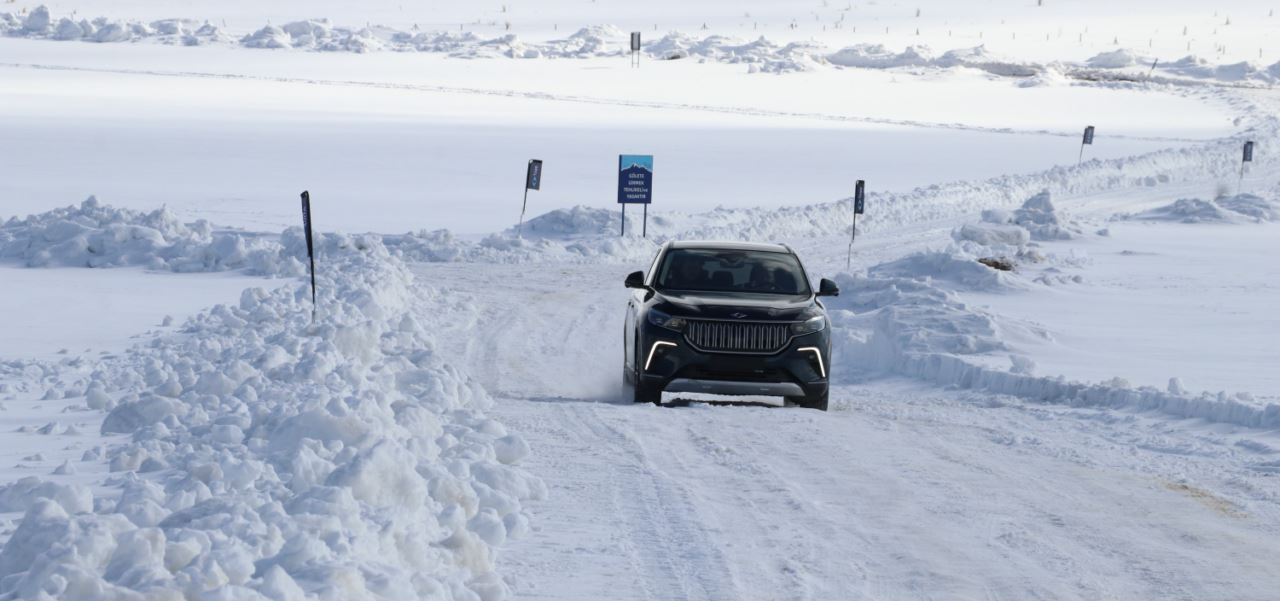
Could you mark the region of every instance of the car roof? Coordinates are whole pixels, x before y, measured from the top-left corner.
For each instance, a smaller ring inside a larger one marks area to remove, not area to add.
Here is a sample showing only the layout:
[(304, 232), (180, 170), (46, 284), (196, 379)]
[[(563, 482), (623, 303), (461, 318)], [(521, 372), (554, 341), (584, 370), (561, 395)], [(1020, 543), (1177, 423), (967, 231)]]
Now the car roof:
[(674, 241), (669, 244), (671, 249), (697, 249), (722, 250), (760, 251), (764, 252), (791, 253), (790, 249), (783, 245), (776, 244), (730, 241)]

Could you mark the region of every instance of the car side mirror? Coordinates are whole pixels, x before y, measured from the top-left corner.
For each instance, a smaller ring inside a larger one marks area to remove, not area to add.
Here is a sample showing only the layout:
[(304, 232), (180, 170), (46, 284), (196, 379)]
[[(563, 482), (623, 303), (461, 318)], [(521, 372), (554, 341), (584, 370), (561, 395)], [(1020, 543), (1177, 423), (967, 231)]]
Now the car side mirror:
[(832, 280), (824, 278), (820, 280), (819, 290), (816, 296), (839, 296), (839, 288)]
[(647, 288), (644, 281), (644, 273), (641, 271), (636, 271), (629, 274), (626, 278), (624, 284), (626, 288), (645, 289)]

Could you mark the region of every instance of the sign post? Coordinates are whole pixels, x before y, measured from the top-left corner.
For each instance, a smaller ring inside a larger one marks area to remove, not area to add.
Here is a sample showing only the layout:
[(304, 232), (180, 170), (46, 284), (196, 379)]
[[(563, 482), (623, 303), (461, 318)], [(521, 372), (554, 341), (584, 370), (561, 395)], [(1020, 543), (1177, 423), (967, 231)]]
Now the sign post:
[(1246, 141), (1243, 150), (1243, 156), (1237, 190), (1237, 194), (1241, 194), (1241, 191), (1246, 164), (1253, 161), (1254, 141)]
[(1078, 159), (1078, 165), (1082, 162), (1083, 152), (1085, 145), (1092, 145), (1093, 143), (1095, 127), (1091, 125), (1085, 128), (1080, 152)]
[(528, 191), (531, 189), (536, 190), (540, 190), (540, 185), (542, 173), (542, 161), (537, 159), (530, 159), (527, 166), (526, 179), (524, 190), (524, 196), (518, 228), (518, 237), (522, 237), (522, 225), (527, 206)]
[(314, 323), (316, 311), (316, 290), (313, 237), (311, 218), (311, 211), (309, 191), (303, 191), (301, 194), (301, 202), (303, 218), (303, 224), (310, 268), (310, 277), (313, 306), (312, 317), (312, 322)]
[(641, 33), (637, 31), (630, 34), (630, 43), (632, 66), (638, 68), (640, 61), (641, 39)]
[(625, 235), (625, 211), (627, 204), (644, 204), (644, 216), (645, 222), (641, 234), (647, 237), (647, 207), (652, 201), (653, 165), (653, 155), (619, 155), (619, 173), (617, 202), (622, 205), (622, 221), (620, 235)]
[(853, 209), (851, 238), (848, 250), (846, 270), (851, 269), (851, 261), (852, 247), (856, 238), (856, 226), (857, 214), (864, 214), (865, 204), (865, 180), (857, 180), (855, 187), (854, 205)]

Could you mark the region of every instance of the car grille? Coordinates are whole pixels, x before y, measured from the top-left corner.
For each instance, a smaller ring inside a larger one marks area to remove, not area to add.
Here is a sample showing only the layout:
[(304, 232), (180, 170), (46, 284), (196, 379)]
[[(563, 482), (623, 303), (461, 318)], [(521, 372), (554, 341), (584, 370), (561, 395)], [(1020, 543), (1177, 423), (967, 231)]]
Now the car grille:
[(746, 322), (738, 322), (703, 320), (689, 320), (685, 333), (686, 339), (695, 347), (706, 351), (748, 353), (773, 353), (783, 349), (790, 339), (790, 323)]

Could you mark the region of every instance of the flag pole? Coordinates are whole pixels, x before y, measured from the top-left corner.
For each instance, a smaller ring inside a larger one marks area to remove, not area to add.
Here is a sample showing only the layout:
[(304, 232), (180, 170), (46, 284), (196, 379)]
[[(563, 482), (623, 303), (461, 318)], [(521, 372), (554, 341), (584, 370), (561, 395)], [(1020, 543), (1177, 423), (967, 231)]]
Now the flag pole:
[(528, 189), (526, 181), (526, 186), (524, 189), (522, 207), (522, 209), (518, 226), (518, 237), (522, 238), (522, 228), (523, 220), (527, 206)]

